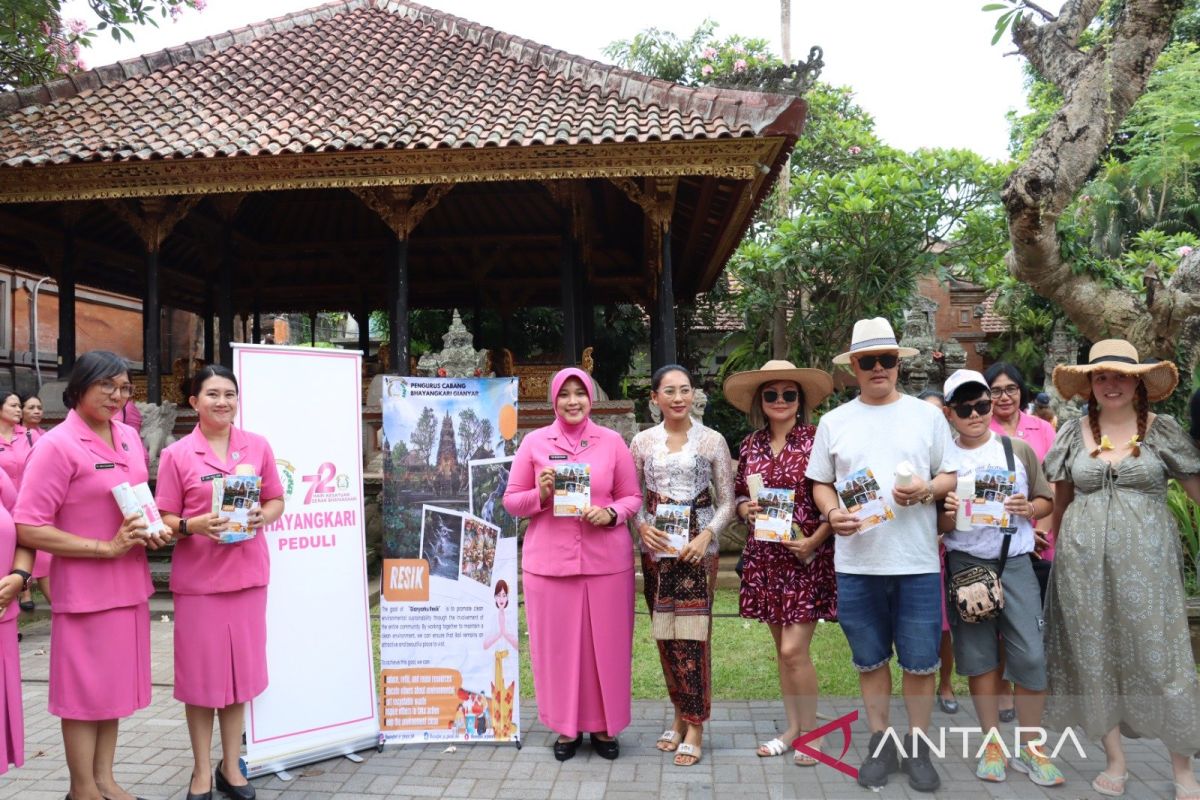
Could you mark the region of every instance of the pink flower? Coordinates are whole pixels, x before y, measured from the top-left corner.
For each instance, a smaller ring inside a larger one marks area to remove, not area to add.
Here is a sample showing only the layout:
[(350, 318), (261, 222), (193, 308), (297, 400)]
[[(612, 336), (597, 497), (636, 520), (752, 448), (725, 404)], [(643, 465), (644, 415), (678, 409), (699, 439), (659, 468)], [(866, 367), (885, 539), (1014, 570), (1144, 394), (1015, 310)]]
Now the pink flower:
[(207, 0), (193, 0), (192, 4), (196, 11), (203, 12), (206, 8)]
[(1176, 253), (1178, 257), (1183, 258), (1189, 255), (1193, 252), (1193, 247), (1184, 245), (1176, 249)]
[(48, 37), (52, 36), (52, 30), (50, 26), (46, 21), (42, 21), (39, 26), (40, 29), (43, 35)]
[(76, 36), (84, 34), (88, 29), (88, 25), (86, 21), (78, 18), (69, 20), (67, 26), (69, 31)]
[(714, 73), (714, 69), (711, 65), (705, 64), (701, 70), (702, 75), (708, 76)]
[(745, 59), (737, 59), (734, 63), (733, 67), (734, 71), (738, 73), (746, 71), (748, 65)]
[(701, 58), (707, 60), (711, 60), (716, 58), (718, 54), (717, 50), (711, 47), (706, 47), (701, 53)]
[(740, 43), (735, 43), (732, 47), (733, 51), (740, 54), (744, 54), (746, 51), (745, 47)]
[(86, 62), (81, 58), (76, 58), (74, 65), (75, 69), (81, 71), (85, 71), (87, 68)]
[(862, 152), (862, 148), (857, 145), (848, 147), (848, 153), (852, 155), (857, 155)]
[(182, 7), (178, 5), (170, 6), (170, 16), (173, 21), (177, 21), (178, 18), (183, 11)]
[(65, 74), (69, 74), (71, 69), (71, 65), (65, 62), (59, 64), (57, 68), (59, 72)]

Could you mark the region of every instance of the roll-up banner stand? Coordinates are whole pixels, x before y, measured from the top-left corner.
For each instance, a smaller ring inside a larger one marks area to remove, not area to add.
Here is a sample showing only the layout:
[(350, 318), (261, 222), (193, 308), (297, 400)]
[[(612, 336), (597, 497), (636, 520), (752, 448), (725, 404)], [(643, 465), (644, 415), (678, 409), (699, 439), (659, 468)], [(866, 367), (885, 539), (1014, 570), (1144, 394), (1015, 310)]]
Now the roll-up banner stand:
[(354, 351), (234, 343), (233, 362), (239, 385), (239, 427), (266, 437), (273, 449), (286, 498), (284, 514), (259, 534), (267, 537), (271, 563), (267, 610), (268, 689), (250, 703), (247, 718), (247, 769), (249, 777), (284, 772), (289, 768), (378, 746), (379, 734), (366, 564), (363, 481), (361, 353)]
[(503, 509), (502, 500), (517, 442), (517, 379), (387, 377), (382, 398), (384, 466), (384, 556), (381, 589), (381, 732), (386, 743), (469, 742), (510, 742), (520, 747), (520, 716), (517, 557), (517, 524)]

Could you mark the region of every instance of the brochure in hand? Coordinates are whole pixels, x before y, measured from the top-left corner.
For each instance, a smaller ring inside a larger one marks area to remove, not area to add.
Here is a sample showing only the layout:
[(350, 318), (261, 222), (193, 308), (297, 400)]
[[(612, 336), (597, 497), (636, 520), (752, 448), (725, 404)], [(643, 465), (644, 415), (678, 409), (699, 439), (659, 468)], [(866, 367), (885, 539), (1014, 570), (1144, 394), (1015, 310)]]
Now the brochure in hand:
[(859, 533), (867, 531), (895, 518), (895, 514), (891, 507), (884, 499), (884, 495), (871, 469), (863, 468), (851, 474), (841, 481), (836, 482), (835, 486), (840, 499), (846, 510), (857, 516), (860, 521)]
[(261, 477), (254, 475), (234, 475), (215, 478), (211, 481), (213, 492), (212, 513), (230, 519), (227, 527), (220, 535), (220, 543), (227, 544), (239, 542), (254, 538), (258, 530), (250, 527), (248, 523), (250, 509), (260, 502)]
[(976, 469), (974, 496), (971, 503), (971, 522), (975, 525), (1004, 527), (1010, 524), (1008, 512), (1004, 509), (1004, 502), (1013, 495), (1016, 478), (1015, 472), (1010, 471), (1006, 468), (990, 466)]
[(795, 490), (782, 488), (759, 488), (757, 500), (759, 507), (754, 526), (754, 539), (761, 541), (780, 542), (796, 540), (792, 523), (794, 508)]
[(655, 552), (656, 559), (671, 558), (678, 558), (683, 548), (689, 540), (690, 519), (691, 507), (686, 505), (666, 504), (658, 504), (655, 514), (654, 527), (667, 534), (668, 542), (667, 550)]
[(590, 464), (567, 462), (554, 464), (555, 478), (553, 505), (553, 517), (581, 517), (584, 508), (590, 505)]
[(168, 529), (161, 516), (148, 485), (144, 482), (134, 486), (126, 482), (113, 487), (111, 491), (122, 513), (126, 517), (135, 513), (140, 514), (145, 518), (148, 536), (156, 540), (160, 539), (168, 533)]

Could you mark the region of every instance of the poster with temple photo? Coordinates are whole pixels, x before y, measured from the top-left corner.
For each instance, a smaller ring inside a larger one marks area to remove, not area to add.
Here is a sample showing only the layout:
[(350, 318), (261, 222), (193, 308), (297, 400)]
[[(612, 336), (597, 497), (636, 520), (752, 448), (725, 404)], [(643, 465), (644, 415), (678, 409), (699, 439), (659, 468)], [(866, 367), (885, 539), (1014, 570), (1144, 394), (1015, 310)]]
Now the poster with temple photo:
[(517, 521), (503, 509), (503, 497), (517, 443), (517, 379), (388, 377), (384, 382), (382, 445), (384, 452), (383, 514), (385, 519), (380, 609), (380, 730), (384, 743), (520, 741)]

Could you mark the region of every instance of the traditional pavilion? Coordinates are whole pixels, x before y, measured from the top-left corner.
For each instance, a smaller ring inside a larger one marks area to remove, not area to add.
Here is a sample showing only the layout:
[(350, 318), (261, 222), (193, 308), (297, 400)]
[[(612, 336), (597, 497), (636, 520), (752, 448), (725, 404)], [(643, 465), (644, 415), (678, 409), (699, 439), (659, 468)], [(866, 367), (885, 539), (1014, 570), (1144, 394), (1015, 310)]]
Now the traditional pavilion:
[(561, 306), (564, 314), (563, 359), (574, 362), (589, 342), (593, 305), (621, 302), (641, 303), (651, 316), (653, 364), (674, 361), (674, 302), (712, 287), (801, 133), (806, 106), (798, 97), (676, 85), (566, 53), (407, 1), (343, 0), (0, 96), (0, 262), (54, 277), (60, 289), (60, 357), (64, 374), (75, 360), (74, 287), (79, 283), (143, 298), (149, 402), (160, 402), (161, 306), (185, 309), (218, 321), (220, 350), (206, 334), (206, 359), (227, 361), (235, 313), (258, 317), (261, 311), (353, 310), (366, 353), (370, 311), (388, 310), (392, 372), (407, 373), (409, 308), (490, 308), (504, 315), (524, 306)]

